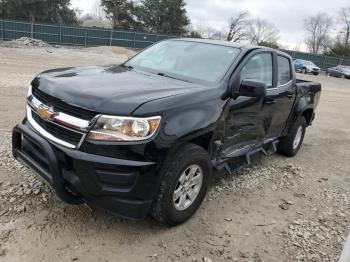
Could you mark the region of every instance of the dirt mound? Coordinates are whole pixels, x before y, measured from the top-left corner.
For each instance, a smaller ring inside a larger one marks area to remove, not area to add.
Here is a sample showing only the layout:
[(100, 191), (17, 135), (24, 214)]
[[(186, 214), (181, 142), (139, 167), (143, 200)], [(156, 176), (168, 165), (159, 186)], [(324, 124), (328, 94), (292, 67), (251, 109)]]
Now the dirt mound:
[(28, 37), (22, 37), (17, 39), (5, 42), (2, 43), (2, 46), (9, 47), (19, 47), (17, 48), (24, 47), (51, 47), (51, 45), (41, 40)]
[(17, 43), (24, 44), (22, 45), (29, 46), (33, 46), (44, 47), (48, 47), (51, 45), (41, 40), (27, 37), (21, 37), (21, 38), (14, 40)]

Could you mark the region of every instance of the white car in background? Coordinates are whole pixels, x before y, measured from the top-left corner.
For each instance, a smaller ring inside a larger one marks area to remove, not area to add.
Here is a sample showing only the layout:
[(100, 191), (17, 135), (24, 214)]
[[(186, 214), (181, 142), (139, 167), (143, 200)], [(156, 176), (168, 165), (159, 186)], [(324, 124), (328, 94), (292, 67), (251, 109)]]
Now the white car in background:
[(294, 62), (296, 72), (300, 72), (304, 74), (308, 74), (311, 73), (314, 75), (319, 75), (322, 69), (317, 66), (311, 61), (304, 60), (300, 59), (296, 59)]

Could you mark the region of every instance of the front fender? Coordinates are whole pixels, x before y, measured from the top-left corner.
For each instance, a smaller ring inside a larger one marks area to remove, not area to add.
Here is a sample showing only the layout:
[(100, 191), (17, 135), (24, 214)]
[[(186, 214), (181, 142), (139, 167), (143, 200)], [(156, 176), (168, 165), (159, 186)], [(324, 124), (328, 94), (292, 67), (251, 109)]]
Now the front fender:
[(218, 120), (222, 117), (224, 108), (227, 101), (221, 95), (227, 90), (223, 88), (211, 88), (200, 88), (193, 90), (193, 92), (170, 97), (166, 97), (155, 101), (151, 101), (143, 105), (134, 112), (134, 116), (157, 115), (161, 115), (162, 118), (160, 130), (155, 139), (158, 145), (169, 148), (176, 142), (190, 139), (205, 133), (215, 130), (217, 125)]
[(178, 138), (182, 138), (190, 135), (194, 133), (205, 133), (212, 130), (215, 126), (215, 124), (220, 117), (222, 112), (222, 110), (218, 105), (211, 102), (206, 103), (198, 104), (192, 107), (186, 108), (182, 108), (179, 112), (175, 112), (167, 115), (166, 124), (164, 128), (164, 133), (169, 136), (174, 136)]
[[(219, 124), (225, 121), (220, 121), (223, 115), (224, 101), (214, 99), (209, 101), (204, 101), (200, 103), (196, 103), (189, 105), (180, 107), (176, 109), (163, 112), (162, 118), (162, 125), (155, 139), (156, 144), (160, 147), (165, 148), (170, 148), (177, 144), (182, 143), (211, 132), (216, 132), (216, 130), (224, 129), (224, 125)], [(217, 127), (221, 126), (221, 128)]]

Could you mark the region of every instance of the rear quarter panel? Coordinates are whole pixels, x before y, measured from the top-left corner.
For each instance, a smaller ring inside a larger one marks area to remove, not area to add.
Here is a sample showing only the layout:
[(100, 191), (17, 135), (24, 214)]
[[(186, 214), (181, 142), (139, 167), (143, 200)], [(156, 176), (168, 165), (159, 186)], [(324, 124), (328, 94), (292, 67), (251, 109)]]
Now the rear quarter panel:
[(312, 110), (313, 114), (314, 113), (318, 105), (320, 97), (321, 91), (321, 84), (316, 82), (312, 82), (300, 80), (297, 80), (297, 95), (296, 102), (292, 110), (292, 112), (286, 128), (284, 132), (284, 136), (288, 134), (291, 127), (298, 118), (304, 114), (307, 110)]

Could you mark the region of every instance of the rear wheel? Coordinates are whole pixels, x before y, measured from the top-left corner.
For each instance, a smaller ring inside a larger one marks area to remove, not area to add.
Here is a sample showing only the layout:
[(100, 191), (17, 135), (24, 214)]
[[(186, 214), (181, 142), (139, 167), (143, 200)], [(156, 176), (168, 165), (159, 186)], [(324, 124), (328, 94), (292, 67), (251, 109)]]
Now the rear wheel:
[(279, 153), (286, 156), (293, 156), (297, 154), (303, 142), (304, 136), (305, 136), (306, 126), (306, 121), (304, 117), (299, 117), (292, 127), (289, 135), (280, 139), (280, 142), (277, 147)]
[(303, 68), (302, 71), (303, 74), (307, 74), (307, 69), (305, 68)]
[(163, 178), (158, 195), (151, 208), (150, 215), (159, 221), (168, 225), (173, 226), (184, 222), (190, 218), (197, 210), (202, 202), (206, 194), (208, 179), (211, 173), (211, 163), (208, 153), (202, 148), (193, 144), (186, 144), (168, 157), (160, 173)]

